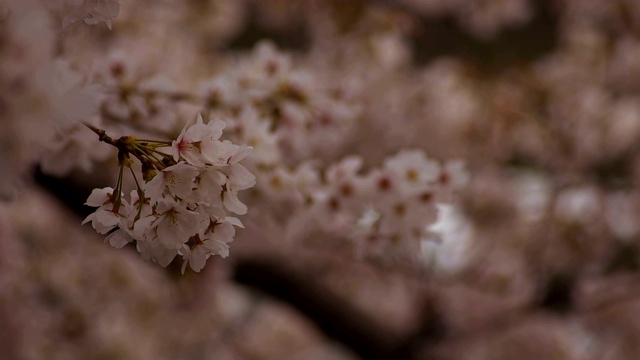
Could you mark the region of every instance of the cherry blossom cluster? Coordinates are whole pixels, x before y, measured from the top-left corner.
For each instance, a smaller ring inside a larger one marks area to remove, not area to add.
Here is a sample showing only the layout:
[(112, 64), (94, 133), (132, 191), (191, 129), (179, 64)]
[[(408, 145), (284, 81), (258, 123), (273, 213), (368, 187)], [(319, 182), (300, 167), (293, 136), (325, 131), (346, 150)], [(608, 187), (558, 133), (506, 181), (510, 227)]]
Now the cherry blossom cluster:
[(329, 222), (340, 228), (347, 225), (348, 237), (358, 241), (360, 254), (381, 257), (399, 257), (403, 259), (416, 260), (421, 244), (434, 238), (428, 227), (438, 219), (437, 204), (454, 202), (457, 191), (461, 190), (469, 179), (462, 161), (451, 161), (443, 163), (430, 159), (420, 150), (404, 150), (397, 154), (386, 158), (382, 167), (373, 169), (361, 175), (362, 161), (356, 157), (350, 157), (328, 169), (326, 176), (327, 182), (326, 192), (322, 196), (321, 206), (328, 207)]
[(96, 127), (118, 136), (135, 132), (141, 136), (166, 138), (172, 136), (183, 115), (188, 117), (187, 112), (181, 113), (171, 92), (174, 86), (168, 78), (154, 73), (150, 74), (143, 72), (132, 61), (121, 54), (116, 53), (111, 55), (94, 66), (88, 75), (83, 76), (66, 62), (59, 60), (45, 70), (43, 78), (56, 95), (52, 102), (58, 110), (54, 119), (55, 126), (52, 139), (44, 143), (45, 150), (41, 161), (42, 169), (45, 173), (57, 176), (66, 176), (76, 169), (91, 171), (95, 162), (104, 160), (111, 155), (106, 149), (95, 149), (95, 139), (86, 136), (86, 129), (82, 122), (88, 122)]
[[(271, 42), (260, 42), (250, 55), (229, 67), (219, 75), (201, 83), (199, 94), (205, 105), (214, 115), (232, 118), (229, 135), (244, 143), (257, 143), (256, 148), (264, 146), (267, 154), (263, 160), (270, 164), (277, 159), (273, 151), (281, 152), (281, 160), (291, 163), (314, 156), (323, 156), (335, 154), (354, 129), (362, 112), (362, 102), (356, 95), (359, 90), (358, 85), (336, 79), (326, 78), (329, 75), (295, 64), (293, 56), (278, 50)], [(277, 149), (273, 149), (273, 144), (277, 145)]]
[(140, 61), (130, 56), (117, 52), (110, 55), (101, 61), (92, 69), (90, 78), (93, 82), (101, 84), (105, 87), (105, 95), (102, 100), (100, 106), (101, 115), (113, 125), (120, 127), (124, 126), (147, 133), (163, 134), (171, 132), (178, 123), (178, 112), (175, 105), (175, 100), (180, 100), (178, 95), (173, 95), (177, 85), (166, 76), (147, 66), (143, 66)]
[[(101, 140), (117, 147), (120, 164), (120, 174), (115, 188), (94, 189), (85, 204), (98, 208), (82, 222), (90, 222), (99, 234), (108, 234), (105, 240), (117, 249), (134, 240), (138, 250), (144, 258), (166, 267), (178, 254), (183, 258), (183, 273), (188, 263), (195, 272), (201, 271), (210, 255), (225, 257), (229, 254), (229, 243), (233, 240), (235, 228), (244, 226), (236, 216), (246, 214), (247, 208), (238, 198), (238, 192), (252, 187), (255, 183), (255, 177), (240, 162), (248, 156), (252, 147), (236, 145), (226, 140), (220, 140), (225, 124), (219, 120), (204, 123), (202, 116), (198, 116), (197, 121), (184, 127), (177, 139), (171, 142), (166, 141), (142, 140), (129, 136), (115, 140), (108, 137), (103, 130), (92, 127)], [(132, 190), (127, 200), (124, 193), (123, 176), (124, 168), (129, 168), (136, 184), (136, 189)], [(134, 158), (141, 166), (141, 179), (133, 168)]]
[(285, 237), (292, 241), (298, 241), (315, 232), (327, 234), (333, 238), (352, 239), (360, 256), (417, 261), (425, 242), (437, 240), (438, 236), (430, 228), (438, 219), (438, 204), (452, 204), (456, 202), (458, 192), (465, 187), (470, 179), (463, 161), (457, 160), (441, 162), (428, 158), (422, 150), (405, 150), (386, 158), (382, 166), (364, 171), (363, 160), (357, 156), (350, 156), (330, 165), (323, 171), (313, 167), (310, 163), (304, 163), (291, 171), (281, 167), (270, 170), (257, 188), (269, 199), (270, 204), (283, 203), (296, 210), (285, 221)]

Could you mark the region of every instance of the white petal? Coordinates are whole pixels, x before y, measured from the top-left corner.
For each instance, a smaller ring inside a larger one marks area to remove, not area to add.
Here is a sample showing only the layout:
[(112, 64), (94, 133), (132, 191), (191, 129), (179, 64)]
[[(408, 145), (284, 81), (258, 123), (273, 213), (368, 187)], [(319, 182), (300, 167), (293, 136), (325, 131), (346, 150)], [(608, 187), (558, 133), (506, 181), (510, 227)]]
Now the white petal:
[(150, 181), (144, 185), (144, 189), (145, 197), (151, 198), (150, 199), (151, 204), (155, 204), (161, 197), (164, 191), (165, 185), (165, 178), (164, 173), (160, 172)]
[(109, 198), (113, 191), (113, 189), (109, 187), (101, 189), (94, 189), (88, 198), (85, 204), (86, 205), (94, 207), (98, 207), (103, 205), (111, 199)]
[(220, 120), (214, 120), (216, 121), (209, 122), (207, 125), (207, 135), (206, 133), (207, 138), (203, 140), (215, 140), (219, 139), (223, 132), (223, 130), (226, 126), (226, 123)]
[(241, 147), (233, 154), (229, 160), (229, 164), (234, 164), (246, 158), (253, 151), (253, 147), (249, 146), (245, 146)]
[(182, 198), (186, 198), (192, 191), (194, 187), (195, 178), (199, 173), (197, 169), (184, 163), (180, 163), (165, 169), (163, 171), (167, 188), (171, 191), (171, 193)]
[(118, 216), (114, 213), (112, 211), (104, 210), (99, 210), (96, 212), (96, 216), (95, 220), (104, 226), (114, 226), (118, 225), (120, 220)]
[(154, 253), (154, 258), (153, 258), (160, 266), (165, 267), (169, 265), (173, 260), (177, 254), (177, 251), (173, 249), (167, 249), (158, 247)]
[(202, 250), (197, 247), (191, 254), (191, 255), (189, 259), (189, 265), (192, 270), (196, 272), (200, 272), (203, 268), (206, 263), (207, 258), (207, 254)]
[(215, 240), (211, 240), (204, 243), (208, 250), (209, 249), (211, 253), (216, 254), (222, 257), (222, 258), (226, 258), (229, 254), (229, 247), (226, 243), (219, 241)]
[(152, 223), (157, 220), (157, 216), (147, 216), (149, 217), (142, 218), (135, 222), (131, 234), (136, 240), (141, 240), (145, 239), (145, 234), (152, 229)]
[(241, 219), (239, 219), (235, 217), (225, 217), (225, 221), (237, 227), (244, 228), (244, 226), (240, 220)]
[(105, 242), (107, 242), (112, 246), (117, 249), (121, 248), (128, 243), (134, 240), (133, 239), (133, 238), (123, 230), (121, 229), (116, 230), (116, 231), (109, 235), (105, 238)]
[(229, 175), (229, 185), (232, 190), (237, 191), (244, 190), (250, 188), (254, 186), (256, 182), (256, 177), (247, 169), (243, 165), (239, 164), (234, 164), (229, 167), (227, 171)]
[(243, 215), (247, 213), (247, 206), (241, 202), (238, 198), (236, 193), (232, 191), (227, 191), (223, 193), (223, 203), (226, 208), (231, 211), (239, 215)]
[(96, 214), (97, 213), (93, 212), (86, 217), (81, 224), (82, 226), (90, 221), (91, 221), (95, 218)]

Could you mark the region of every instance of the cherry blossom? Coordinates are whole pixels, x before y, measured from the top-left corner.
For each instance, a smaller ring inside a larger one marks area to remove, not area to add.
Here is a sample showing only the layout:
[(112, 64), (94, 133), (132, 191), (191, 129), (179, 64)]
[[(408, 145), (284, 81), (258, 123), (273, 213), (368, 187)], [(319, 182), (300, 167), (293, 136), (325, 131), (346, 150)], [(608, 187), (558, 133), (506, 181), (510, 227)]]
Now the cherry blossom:
[(150, 181), (145, 184), (145, 194), (150, 198), (152, 203), (156, 203), (162, 196), (167, 189), (169, 194), (182, 198), (187, 198), (195, 186), (194, 181), (199, 172), (196, 168), (183, 162), (180, 162), (175, 165), (165, 168), (160, 172)]
[(219, 140), (226, 125), (225, 123), (219, 120), (204, 124), (202, 116), (198, 115), (197, 122), (193, 125), (188, 125), (184, 127), (181, 133), (176, 140), (172, 142), (172, 152), (174, 160), (177, 161), (181, 155), (188, 163), (198, 166), (202, 166), (206, 162), (215, 162), (219, 156), (218, 151), (224, 149), (224, 147)]
[[(83, 224), (91, 221), (93, 227), (99, 234), (106, 234), (120, 223), (120, 219), (127, 216), (128, 205), (123, 199), (121, 204), (117, 199), (113, 197), (113, 188), (104, 188), (102, 189), (94, 189), (87, 200), (86, 205), (93, 206), (98, 208), (95, 212), (87, 216), (82, 223)], [(120, 194), (121, 199), (122, 194)]]
[(110, 30), (112, 27), (111, 20), (118, 16), (120, 9), (120, 3), (123, 0), (69, 0), (68, 2), (75, 7), (63, 20), (63, 28), (82, 19), (87, 25), (95, 25), (101, 22), (105, 23)]

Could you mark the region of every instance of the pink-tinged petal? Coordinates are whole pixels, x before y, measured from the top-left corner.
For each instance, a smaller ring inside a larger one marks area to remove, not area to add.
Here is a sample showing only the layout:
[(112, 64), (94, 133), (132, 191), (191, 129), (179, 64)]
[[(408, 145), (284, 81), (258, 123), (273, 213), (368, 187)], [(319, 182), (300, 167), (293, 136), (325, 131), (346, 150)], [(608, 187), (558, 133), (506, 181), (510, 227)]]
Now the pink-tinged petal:
[(199, 116), (196, 123), (188, 128), (185, 133), (184, 140), (190, 142), (198, 142), (206, 138), (208, 130), (206, 125), (203, 124), (201, 114)]
[(179, 252), (183, 257), (183, 262), (181, 268), (181, 273), (183, 276), (186, 269), (186, 267), (189, 262), (189, 257), (191, 253), (191, 252), (187, 245), (183, 245)]
[(149, 259), (157, 263), (161, 266), (164, 267), (168, 266), (177, 254), (177, 250), (173, 249), (169, 249), (164, 247), (157, 243), (150, 241), (137, 241), (137, 249), (145, 259)]
[(119, 224), (120, 219), (116, 214), (111, 211), (101, 210), (100, 210), (96, 212), (96, 216), (95, 220), (104, 226), (115, 226)]
[(181, 153), (182, 156), (187, 163), (196, 166), (203, 166), (205, 163), (200, 152), (200, 150), (195, 147), (193, 147), (193, 149), (189, 151), (185, 151)]
[(205, 243), (206, 248), (213, 254), (216, 254), (224, 258), (228, 257), (229, 253), (229, 247), (226, 243), (216, 240), (210, 240)]
[(229, 222), (225, 222), (220, 224), (215, 227), (213, 233), (209, 234), (209, 239), (217, 241), (224, 243), (228, 243), (232, 242), (235, 234), (235, 229), (232, 224), (228, 223)]
[(157, 236), (159, 241), (166, 247), (176, 249), (188, 241), (191, 234), (186, 233), (183, 226), (180, 223), (180, 219), (173, 215), (166, 215), (159, 218), (159, 222), (157, 224)]
[(229, 148), (229, 143), (221, 142), (217, 140), (212, 141), (203, 141), (201, 144), (201, 153), (204, 158), (209, 164), (218, 165), (226, 165), (228, 160), (232, 153)]
[(135, 222), (133, 226), (133, 230), (131, 231), (131, 235), (137, 240), (144, 240), (146, 235), (152, 228), (153, 222), (157, 220), (157, 216), (149, 216), (140, 219)]
[(216, 121), (209, 122), (207, 125), (206, 139), (203, 140), (208, 140), (210, 141), (219, 139), (222, 134), (225, 127), (226, 127), (226, 123), (220, 120), (214, 120)]
[(83, 221), (81, 224), (82, 225), (83, 225), (95, 219), (96, 215), (95, 211), (94, 213), (89, 214)]
[(100, 210), (96, 212), (96, 215), (92, 221), (92, 227), (100, 234), (105, 234), (112, 230), (119, 222), (115, 216), (111, 217), (107, 214), (109, 213), (114, 215), (116, 215), (109, 211), (102, 211)]
[[(156, 228), (156, 233), (160, 242), (167, 247), (178, 249), (183, 244), (187, 242), (191, 236), (195, 235), (198, 231), (198, 224), (202, 217), (197, 213), (186, 209), (183, 205), (173, 202), (173, 205), (158, 218), (153, 224)], [(170, 206), (171, 202), (167, 201), (161, 201), (157, 208), (161, 209), (165, 203)]]
[(192, 251), (188, 260), (191, 269), (196, 272), (200, 272), (205, 266), (208, 255), (205, 251), (198, 246)]
[(227, 181), (227, 177), (221, 172), (217, 170), (212, 167), (208, 167), (205, 171), (200, 174), (200, 185), (206, 188), (213, 188), (217, 189), (222, 187)]
[(247, 169), (243, 165), (239, 164), (235, 164), (227, 168), (226, 171), (229, 177), (229, 185), (232, 190), (237, 191), (244, 190), (252, 187), (256, 184), (256, 179), (254, 175)]
[(240, 219), (239, 219), (235, 217), (225, 217), (225, 221), (236, 227), (244, 228), (244, 226)]
[(199, 113), (196, 119), (196, 125), (200, 124), (204, 124), (202, 115), (203, 114)]
[(86, 205), (94, 207), (99, 207), (110, 201), (110, 196), (113, 192), (113, 188), (108, 187), (100, 189), (94, 189), (88, 198), (85, 204)]
[(165, 182), (167, 187), (171, 193), (182, 198), (186, 197), (193, 191), (195, 179), (199, 173), (198, 169), (184, 163), (179, 163), (166, 169), (162, 172), (165, 178)]
[(146, 197), (150, 199), (151, 204), (155, 204), (161, 197), (164, 191), (165, 187), (165, 177), (163, 172), (159, 172), (151, 181), (147, 182), (144, 186), (144, 192)]
[(123, 229), (119, 229), (114, 232), (105, 238), (105, 242), (107, 242), (113, 247), (118, 249), (121, 248), (134, 239)]
[(223, 198), (223, 203), (226, 208), (231, 211), (239, 215), (243, 215), (247, 213), (247, 206), (241, 202), (238, 198), (236, 193), (232, 191), (227, 191), (222, 194)]
[(253, 147), (249, 146), (242, 146), (233, 154), (229, 160), (229, 164), (235, 164), (249, 156), (252, 151), (253, 151)]
[(184, 130), (183, 128), (183, 133), (181, 133), (177, 140), (172, 141), (171, 151), (171, 155), (172, 155), (175, 162), (179, 161), (180, 155), (180, 150), (182, 142), (182, 138), (184, 135)]

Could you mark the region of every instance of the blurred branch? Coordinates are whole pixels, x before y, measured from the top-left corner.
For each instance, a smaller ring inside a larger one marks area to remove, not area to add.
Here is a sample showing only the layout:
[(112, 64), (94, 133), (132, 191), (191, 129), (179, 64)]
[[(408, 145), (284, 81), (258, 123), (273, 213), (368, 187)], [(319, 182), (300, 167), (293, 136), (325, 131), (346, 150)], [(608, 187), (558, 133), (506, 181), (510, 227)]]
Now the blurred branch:
[(443, 334), (443, 328), (432, 308), (428, 308), (421, 328), (409, 335), (394, 335), (383, 325), (373, 321), (359, 310), (327, 290), (323, 290), (323, 286), (308, 278), (301, 275), (282, 262), (274, 259), (258, 258), (254, 259), (245, 259), (238, 262), (235, 269), (235, 281), (263, 292), (292, 306), (312, 320), (326, 335), (343, 344), (356, 354), (365, 359), (417, 359), (416, 349), (426, 343), (439, 340)]

